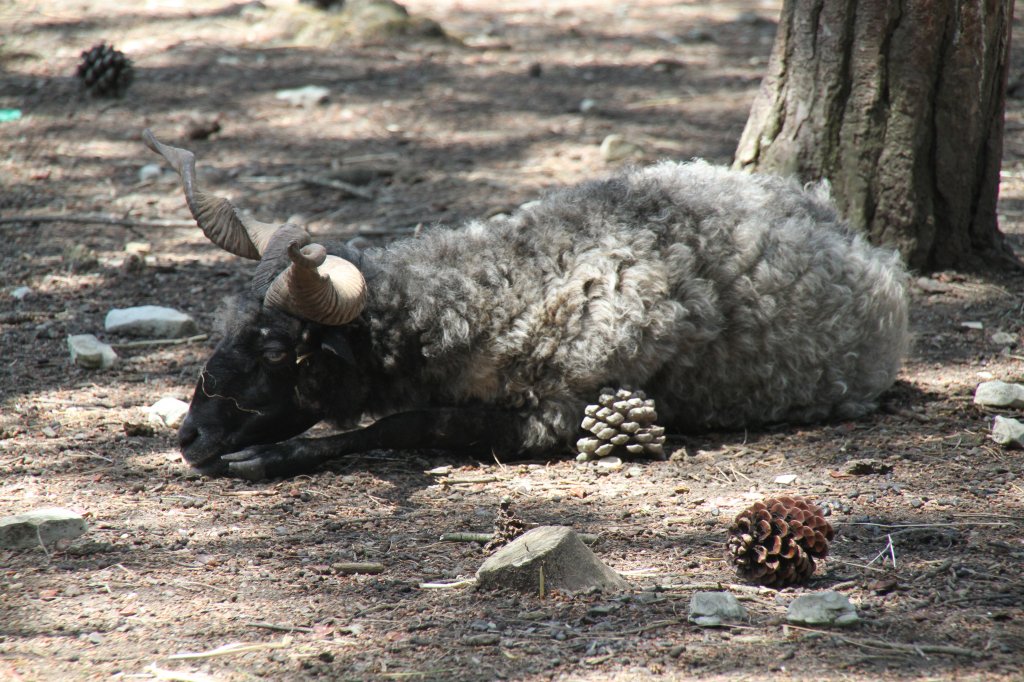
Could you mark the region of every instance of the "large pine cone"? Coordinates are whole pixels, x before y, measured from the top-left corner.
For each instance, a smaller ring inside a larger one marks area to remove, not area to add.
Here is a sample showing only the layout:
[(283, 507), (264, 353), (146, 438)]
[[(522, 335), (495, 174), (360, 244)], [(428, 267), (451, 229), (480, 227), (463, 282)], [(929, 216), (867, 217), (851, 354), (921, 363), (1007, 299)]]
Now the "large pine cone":
[(76, 74), (91, 95), (99, 97), (120, 97), (126, 92), (134, 77), (131, 60), (112, 46), (105, 43), (101, 43), (82, 53)]
[(814, 558), (823, 559), (827, 554), (834, 532), (820, 508), (800, 496), (781, 496), (756, 503), (739, 514), (730, 528), (727, 543), (727, 553), (742, 578), (771, 587), (783, 587), (805, 583), (815, 571)]
[(578, 459), (584, 461), (617, 454), (633, 456), (646, 454), (660, 458), (664, 457), (664, 428), (655, 424), (657, 417), (654, 400), (647, 398), (643, 391), (603, 388), (597, 404), (587, 406), (581, 428), (594, 435), (581, 438), (577, 441)]

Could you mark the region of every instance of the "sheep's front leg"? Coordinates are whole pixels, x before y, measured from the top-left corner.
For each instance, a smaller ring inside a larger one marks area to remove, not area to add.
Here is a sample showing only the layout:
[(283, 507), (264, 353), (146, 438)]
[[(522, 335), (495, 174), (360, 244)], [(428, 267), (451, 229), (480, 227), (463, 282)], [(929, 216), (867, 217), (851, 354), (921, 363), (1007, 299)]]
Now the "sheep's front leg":
[(466, 408), (440, 408), (401, 413), (382, 418), (366, 428), (317, 439), (294, 439), (273, 444), (253, 446), (221, 457), (222, 463), (210, 472), (230, 475), (251, 480), (292, 476), (313, 470), (327, 462), (350, 454), (378, 449), (402, 450), (425, 449), (440, 449), (456, 451), (497, 449), (502, 453), (514, 451), (518, 436), (518, 419), (513, 413)]

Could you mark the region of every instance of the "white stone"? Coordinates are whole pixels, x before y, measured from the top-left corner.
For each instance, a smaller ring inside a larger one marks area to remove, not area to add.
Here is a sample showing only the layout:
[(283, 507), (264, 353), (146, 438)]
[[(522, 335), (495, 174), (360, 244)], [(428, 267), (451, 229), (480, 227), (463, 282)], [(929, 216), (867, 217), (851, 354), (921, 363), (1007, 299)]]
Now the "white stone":
[(984, 326), (982, 322), (978, 321), (964, 321), (959, 325), (963, 328), (971, 330), (983, 330)]
[(775, 477), (774, 482), (778, 484), (786, 485), (790, 485), (795, 483), (798, 477), (794, 474), (788, 474), (784, 475), (780, 475)]
[[(599, 470), (608, 471), (613, 471), (621, 469), (623, 465), (621, 458), (614, 456), (605, 456), (598, 459), (597, 464)], [(597, 454), (600, 455), (600, 447)]]
[(834, 591), (825, 592), (803, 595), (795, 599), (790, 605), (787, 612), (787, 621), (794, 624), (814, 626), (828, 626), (832, 625), (844, 627), (856, 624), (860, 619), (854, 606), (845, 596)]
[(1024, 386), (996, 380), (980, 383), (976, 390), (973, 402), (978, 405), (989, 407), (1000, 407), (1019, 408), (1024, 407)]
[(169, 397), (164, 397), (148, 408), (147, 411), (153, 421), (165, 426), (176, 429), (180, 426), (186, 415), (189, 408), (189, 404), (175, 398)]
[(109, 310), (105, 320), (105, 328), (107, 332), (125, 335), (162, 338), (178, 338), (192, 335), (197, 332), (197, 327), (192, 317), (182, 312), (167, 307), (148, 305), (128, 308)]
[(33, 293), (33, 291), (30, 287), (26, 286), (21, 286), (14, 289), (10, 292), (11, 297), (19, 301), (23, 300), (27, 297)]
[(59, 540), (74, 539), (87, 531), (87, 524), (80, 515), (67, 509), (55, 508), (45, 508), (18, 515), (0, 518), (0, 547), (11, 549), (22, 549), (43, 546), (48, 547)]
[(157, 163), (151, 163), (143, 166), (139, 169), (138, 174), (139, 182), (144, 183), (157, 180), (161, 177), (164, 171), (163, 167)]
[(584, 98), (580, 103), (578, 108), (581, 113), (588, 113), (596, 108), (597, 104), (596, 100), (589, 98)]
[(331, 91), (325, 87), (313, 85), (308, 85), (299, 88), (280, 90), (275, 94), (275, 98), (279, 100), (285, 101), (294, 106), (307, 108), (316, 106), (327, 101)]
[(717, 627), (727, 622), (741, 622), (747, 620), (747, 613), (745, 609), (731, 593), (723, 592), (698, 591), (693, 594), (690, 601), (688, 619), (699, 626), (704, 627)]
[(145, 256), (150, 254), (152, 250), (152, 246), (149, 242), (141, 241), (132, 241), (125, 244), (124, 251), (129, 254), (135, 254), (141, 256)]
[(67, 341), (72, 363), (84, 368), (95, 369), (106, 369), (112, 367), (118, 361), (118, 356), (111, 346), (100, 341), (93, 334), (68, 335)]
[(611, 134), (604, 138), (600, 146), (600, 152), (603, 159), (608, 163), (624, 160), (628, 158), (642, 154), (642, 149), (637, 145), (626, 140), (623, 136), (616, 134)]
[(1024, 446), (1024, 423), (1014, 419), (1000, 416), (996, 416), (991, 427), (991, 439), (1001, 445), (1020, 448)]

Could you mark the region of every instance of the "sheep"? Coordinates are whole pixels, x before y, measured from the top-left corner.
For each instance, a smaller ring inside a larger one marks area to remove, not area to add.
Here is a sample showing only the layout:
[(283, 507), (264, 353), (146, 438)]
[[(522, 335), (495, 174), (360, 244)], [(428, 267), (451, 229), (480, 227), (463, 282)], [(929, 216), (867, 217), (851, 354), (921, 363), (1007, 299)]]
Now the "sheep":
[[(255, 479), (306, 472), (331, 459), (373, 449), (441, 449), (503, 456), (552, 454), (567, 449), (578, 435), (583, 409), (604, 386), (632, 386), (656, 399), (661, 423), (679, 433), (861, 417), (876, 407), (878, 396), (893, 383), (908, 345), (906, 273), (896, 253), (870, 245), (838, 216), (825, 185), (802, 187), (791, 179), (741, 173), (700, 161), (656, 163), (556, 191), (508, 216), (472, 221), (456, 229), (437, 227), (385, 247), (359, 251), (342, 244), (318, 244), (298, 225), (269, 225), (241, 215), (230, 202), (199, 190), (192, 153), (162, 144), (147, 129), (145, 142), (177, 168), (191, 212), (209, 239), (233, 253), (259, 261), (249, 290), (231, 304), (222, 339), (202, 371), (178, 440), (185, 460), (203, 472)], [(343, 431), (317, 439), (296, 437), (322, 420)]]

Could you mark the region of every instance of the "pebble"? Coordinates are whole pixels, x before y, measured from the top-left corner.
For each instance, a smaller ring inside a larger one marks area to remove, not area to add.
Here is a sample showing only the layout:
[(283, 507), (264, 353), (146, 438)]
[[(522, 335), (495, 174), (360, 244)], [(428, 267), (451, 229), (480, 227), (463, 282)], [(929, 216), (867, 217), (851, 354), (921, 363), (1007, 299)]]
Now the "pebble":
[(308, 108), (316, 106), (325, 103), (329, 98), (330, 94), (330, 90), (325, 87), (313, 85), (309, 85), (298, 88), (280, 90), (275, 93), (275, 98), (287, 102), (293, 106)]
[(119, 357), (111, 346), (100, 341), (93, 334), (68, 335), (67, 341), (72, 363), (84, 368), (95, 369), (106, 369), (115, 365)]
[(1024, 386), (996, 380), (980, 383), (975, 391), (974, 404), (989, 407), (1006, 407), (1017, 408), (1024, 407)]
[(600, 152), (603, 160), (610, 163), (624, 160), (628, 158), (642, 154), (642, 149), (637, 145), (626, 140), (622, 135), (616, 134), (612, 134), (605, 137), (600, 146)]
[(795, 483), (798, 477), (797, 475), (793, 474), (787, 474), (783, 475), (775, 476), (774, 482), (778, 484), (789, 485)]
[(180, 338), (196, 334), (197, 328), (195, 321), (189, 315), (171, 308), (152, 305), (145, 305), (121, 309), (114, 308), (108, 312), (105, 319), (105, 328), (106, 332), (134, 336), (166, 338)]
[(833, 625), (841, 627), (847, 627), (858, 623), (860, 619), (854, 606), (846, 596), (834, 591), (807, 594), (798, 597), (789, 605), (786, 618), (789, 623), (813, 626), (826, 626)]
[(587, 113), (595, 109), (597, 104), (596, 100), (589, 98), (585, 98), (579, 102), (578, 109), (580, 113)]
[(87, 524), (80, 515), (70, 510), (59, 508), (43, 508), (23, 514), (0, 518), (0, 547), (8, 549), (20, 549), (38, 547), (41, 543), (46, 547), (58, 541), (76, 538), (86, 532)]
[(1010, 333), (1001, 331), (997, 331), (991, 335), (990, 339), (993, 344), (1001, 346), (1014, 346), (1018, 343), (1018, 339), (1017, 335)]
[(717, 627), (727, 622), (734, 622), (747, 620), (747, 611), (730, 592), (718, 592), (700, 591), (694, 593), (690, 600), (688, 620), (701, 627)]
[(30, 287), (26, 286), (21, 286), (14, 289), (10, 292), (10, 296), (16, 300), (21, 301), (31, 295), (33, 291)]

